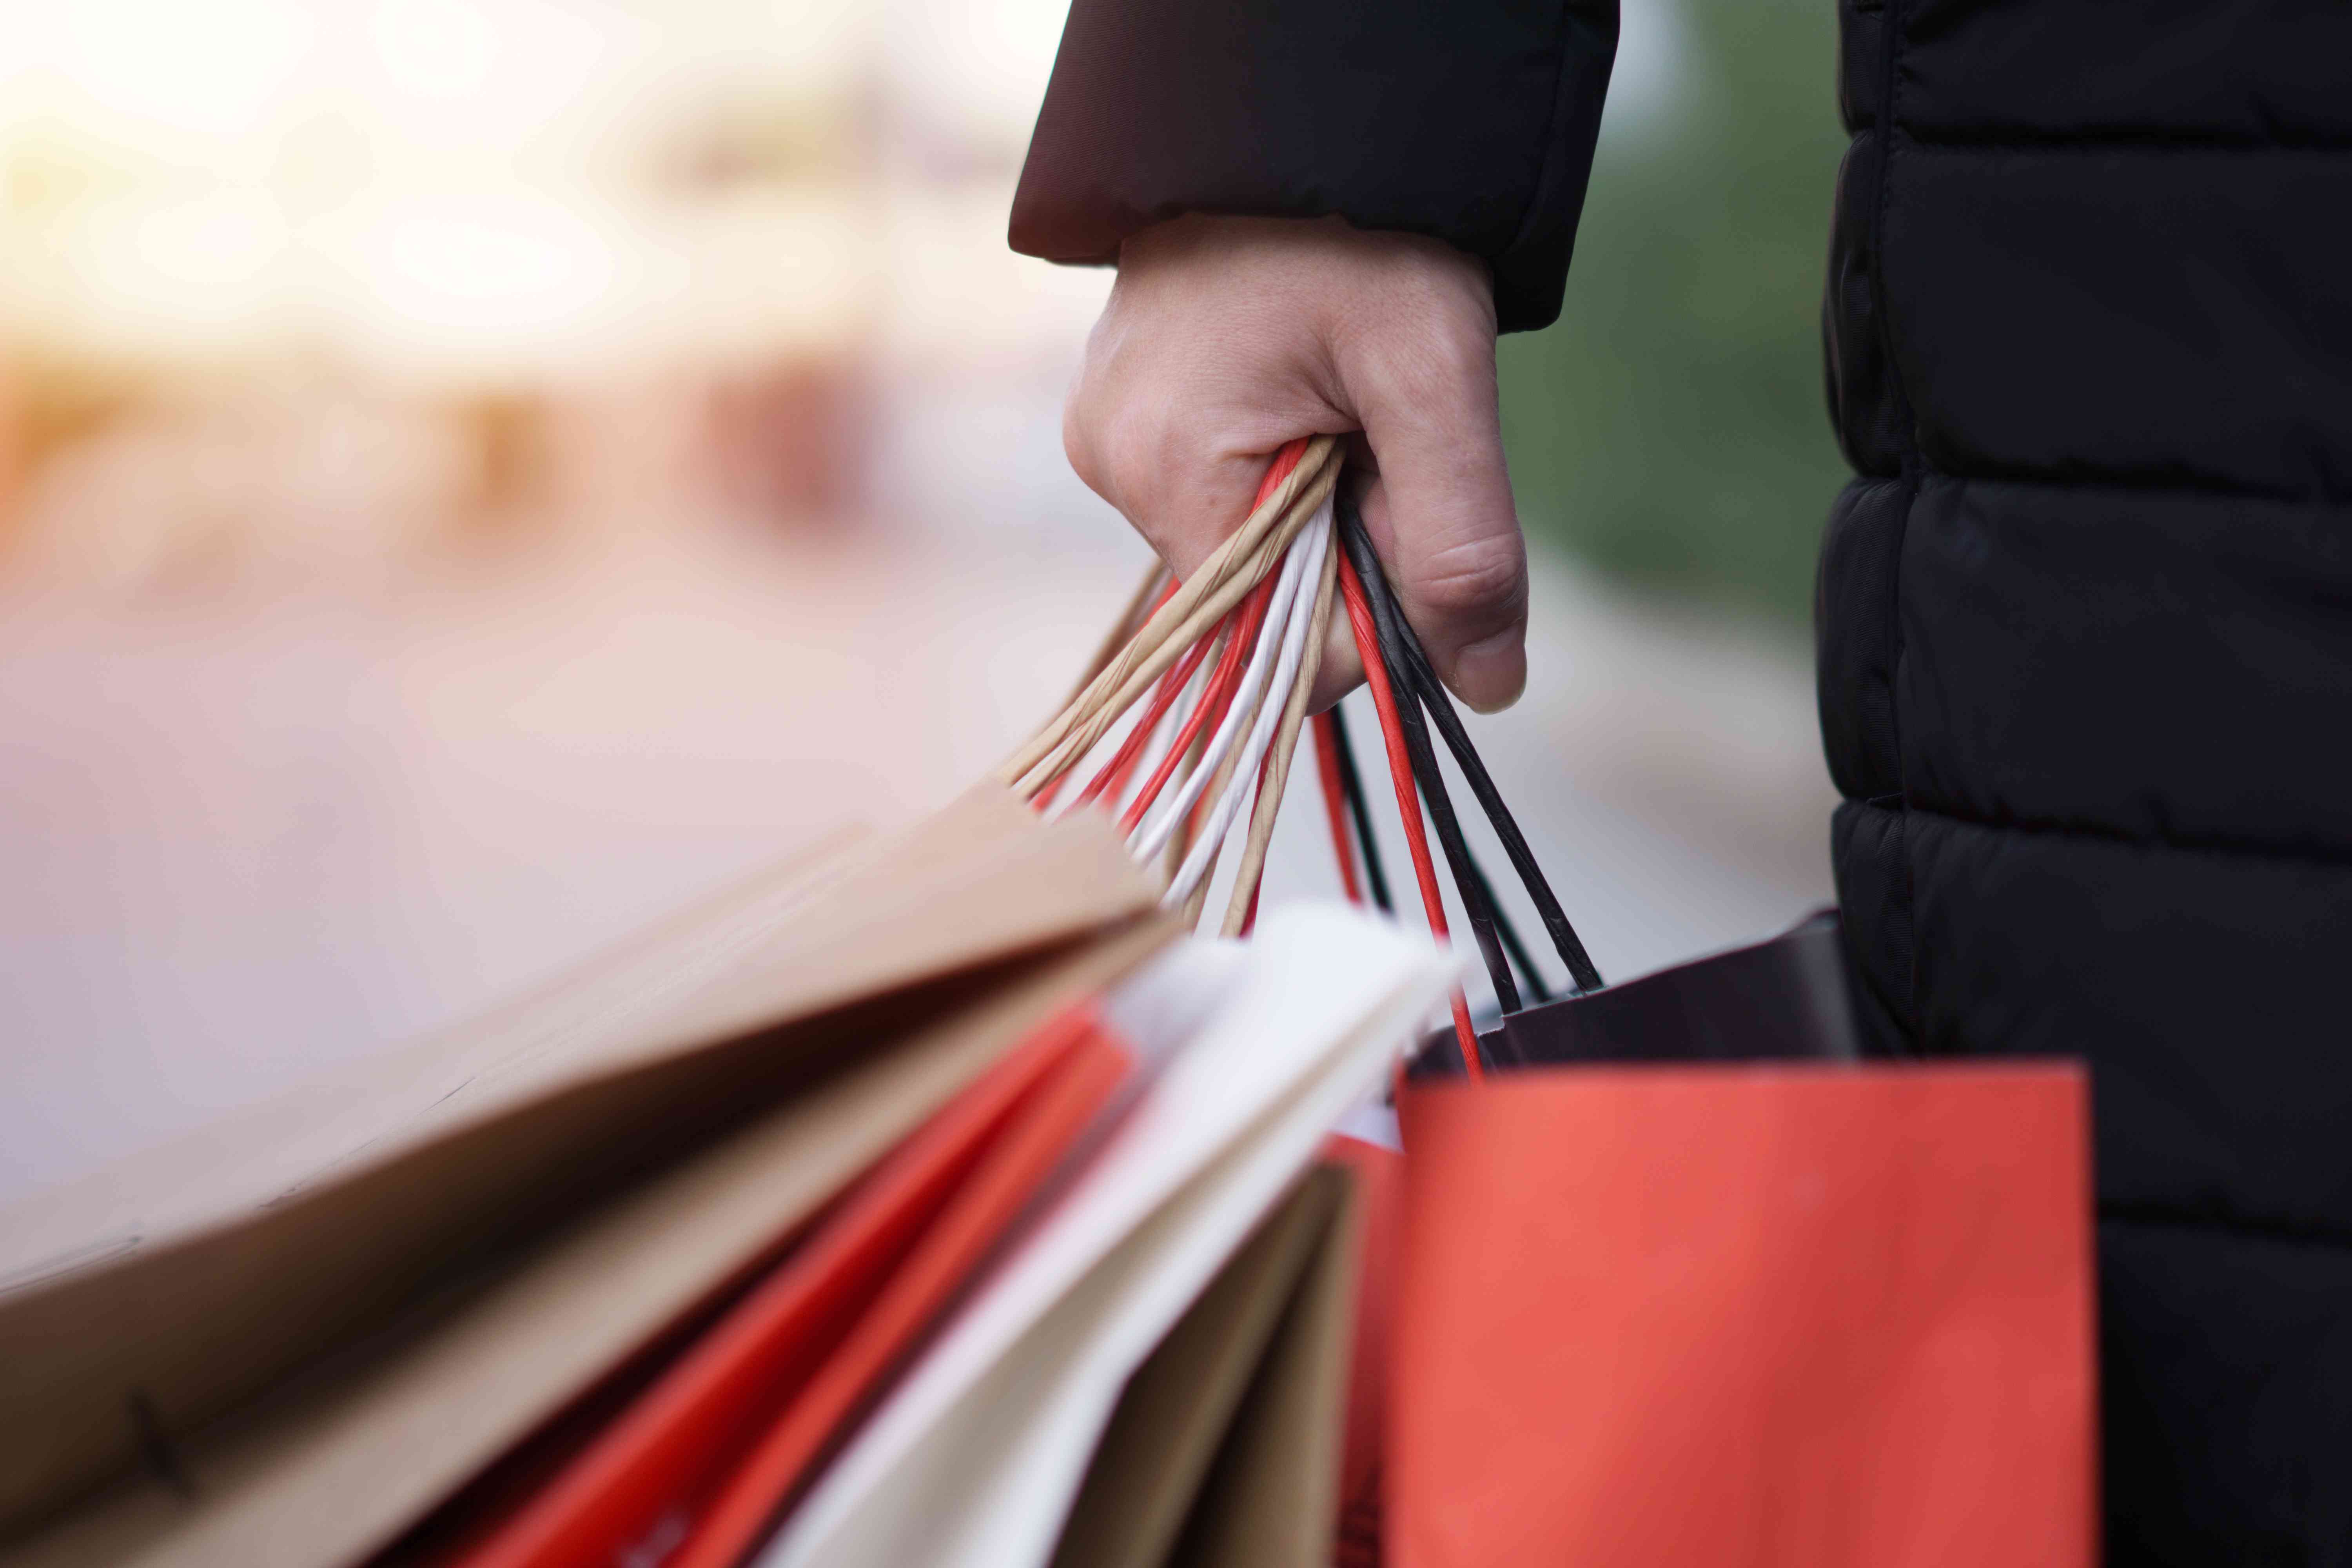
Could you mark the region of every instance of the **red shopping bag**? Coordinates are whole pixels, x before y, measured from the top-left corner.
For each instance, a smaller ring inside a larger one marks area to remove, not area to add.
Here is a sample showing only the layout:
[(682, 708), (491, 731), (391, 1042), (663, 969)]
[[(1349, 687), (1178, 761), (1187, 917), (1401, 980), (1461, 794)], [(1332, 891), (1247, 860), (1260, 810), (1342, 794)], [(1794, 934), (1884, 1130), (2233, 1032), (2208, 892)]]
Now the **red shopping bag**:
[(1402, 1097), (1406, 1217), (1388, 1445), (1387, 1558), (1406, 1568), (1706, 1564), (1711, 1568), (1897, 1568), (1926, 1563), (2083, 1566), (2095, 1557), (2094, 1331), (2084, 1079), (2064, 1065), (1782, 1066), (1544, 1068), (1411, 1087)]

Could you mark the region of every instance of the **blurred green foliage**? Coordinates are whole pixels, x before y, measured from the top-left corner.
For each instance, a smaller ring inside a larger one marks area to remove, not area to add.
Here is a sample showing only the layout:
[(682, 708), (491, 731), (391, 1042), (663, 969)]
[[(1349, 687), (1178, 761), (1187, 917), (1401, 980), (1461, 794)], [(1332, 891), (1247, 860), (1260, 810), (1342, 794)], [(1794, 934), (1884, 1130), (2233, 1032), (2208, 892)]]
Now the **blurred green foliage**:
[[(1603, 132), (1559, 324), (1503, 340), (1499, 356), (1506, 438), (1522, 517), (1528, 529), (1613, 575), (1805, 618), (1822, 524), (1844, 472), (1826, 416), (1817, 323), (1834, 180), (1846, 139), (1834, 113), (1834, 8), (1825, 0), (1678, 0), (1673, 86), (1648, 120)], [(1623, 0), (1627, 10), (1663, 0)]]

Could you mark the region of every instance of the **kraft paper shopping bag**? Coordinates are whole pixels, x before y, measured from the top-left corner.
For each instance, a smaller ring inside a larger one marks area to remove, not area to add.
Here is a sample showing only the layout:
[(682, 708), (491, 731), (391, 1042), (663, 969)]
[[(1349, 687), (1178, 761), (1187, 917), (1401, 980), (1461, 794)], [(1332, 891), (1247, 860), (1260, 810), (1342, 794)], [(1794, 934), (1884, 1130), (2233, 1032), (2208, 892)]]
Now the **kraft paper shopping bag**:
[[(855, 847), (681, 921), (656, 940), (498, 1014), (234, 1119), (229, 1126), (19, 1206), (0, 1232), (13, 1288), (0, 1298), (0, 1527), (17, 1540), (110, 1476), (148, 1475), (168, 1494), (178, 1459), (295, 1373), (333, 1382), (326, 1358), (400, 1329), (430, 1296), (457, 1294), (554, 1225), (785, 1101), (829, 1085), (862, 1057), (979, 1005), (1019, 961), (1149, 910), (1154, 890), (1098, 823), (1045, 824), (1002, 796), (981, 792), (904, 834)], [(858, 1152), (868, 1160), (960, 1086), (956, 1079), (888, 1107), (888, 1136)], [(415, 1489), (424, 1501), (453, 1481), (436, 1453)], [(856, 1167), (826, 1172), (820, 1199)]]
[[(1326, 1568), (1333, 1560), (1338, 1481), (1344, 1437), (1346, 1381), (1358, 1230), (1352, 1190), (1311, 1258), (1166, 1562), (1172, 1568)], [(1339, 1185), (1343, 1173), (1328, 1168), (1311, 1179)]]
[[(1054, 1568), (1161, 1568), (1179, 1554), (1180, 1541), (1248, 1528), (1229, 1500), (1255, 1447), (1246, 1430), (1261, 1406), (1275, 1405), (1289, 1319), (1312, 1315), (1318, 1268), (1328, 1258), (1346, 1269), (1351, 1194), (1346, 1172), (1324, 1165), (1310, 1173), (1257, 1229), (1128, 1382), (1056, 1543)], [(1328, 1542), (1332, 1516), (1327, 1502), (1333, 1437), (1342, 1415), (1335, 1384), (1299, 1442), (1284, 1447), (1277, 1467), (1297, 1447), (1305, 1468), (1274, 1531), (1290, 1538), (1303, 1531), (1286, 1527), (1296, 1513), (1307, 1540)], [(1328, 1568), (1328, 1552), (1309, 1550), (1314, 1568)], [(1344, 1331), (1328, 1338), (1343, 1347)]]

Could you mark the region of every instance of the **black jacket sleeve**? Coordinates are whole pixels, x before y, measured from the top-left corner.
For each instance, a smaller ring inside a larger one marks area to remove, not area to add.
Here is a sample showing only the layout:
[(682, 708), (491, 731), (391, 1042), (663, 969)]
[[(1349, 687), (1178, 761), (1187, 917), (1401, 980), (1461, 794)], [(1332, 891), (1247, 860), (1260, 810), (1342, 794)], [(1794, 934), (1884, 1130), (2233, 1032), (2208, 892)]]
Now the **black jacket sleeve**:
[(1557, 317), (1617, 37), (1618, 0), (1074, 0), (1013, 205), (1010, 237), (1016, 251), (1061, 262), (1111, 263), (1128, 234), (1181, 213), (1303, 216), (1339, 214), (1360, 228), (1417, 232), (1444, 240), (1489, 262), (1502, 330), (1540, 328)]

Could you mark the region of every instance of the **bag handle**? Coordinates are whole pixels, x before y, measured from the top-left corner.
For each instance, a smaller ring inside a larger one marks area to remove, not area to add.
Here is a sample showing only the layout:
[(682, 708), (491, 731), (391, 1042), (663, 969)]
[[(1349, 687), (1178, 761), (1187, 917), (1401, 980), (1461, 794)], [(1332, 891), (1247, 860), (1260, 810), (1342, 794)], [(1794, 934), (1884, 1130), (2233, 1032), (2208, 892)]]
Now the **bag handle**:
[[(1324, 645), (1339, 555), (1329, 499), (1340, 468), (1335, 439), (1317, 436), (1290, 441), (1275, 454), (1242, 526), (1181, 583), (1156, 563), (1092, 662), (1089, 674), (1060, 711), (998, 769), (997, 778), (1039, 811), (1103, 808), (1118, 820), (1131, 856), (1146, 865), (1165, 861), (1167, 882), (1161, 903), (1196, 923), (1228, 844), (1241, 847), (1222, 931), (1244, 935), (1252, 926), (1266, 850)], [(1056, 805), (1065, 788), (1092, 773), (1072, 801)]]
[(1416, 689), (1398, 642), (1402, 619), (1376, 554), (1351, 505), (1341, 512), (1342, 541), (1356, 578), (1362, 585), (1375, 632), (1375, 652), (1395, 700), (1391, 706), (1411, 770), (1437, 830), (1437, 836), (1499, 1004), (1506, 1013), (1518, 1011), (1520, 999), (1501, 945), (1490, 889), (1469, 868), (1469, 852), (1433, 752), (1423, 715), (1424, 699)]
[[(1460, 841), (1459, 830), (1418, 710), (1424, 708), (1436, 725), (1529, 895), (1572, 981), (1571, 994), (1601, 988), (1604, 982), (1564, 911), (1464, 727), (1449, 694), (1436, 676), (1416, 635), (1403, 617), (1351, 497), (1342, 493), (1338, 503), (1342, 542), (1364, 584), (1381, 637), (1382, 659), (1391, 664), (1391, 683), (1411, 693), (1398, 713), (1409, 744), (1419, 731), (1419, 752), (1427, 758), (1423, 784), (1444, 840)], [(1455, 863), (1455, 875), (1468, 907), (1476, 883), (1492, 908), (1492, 892), (1475, 863)], [(1515, 1001), (1505, 1001), (1505, 1011), (1517, 1011)]]

